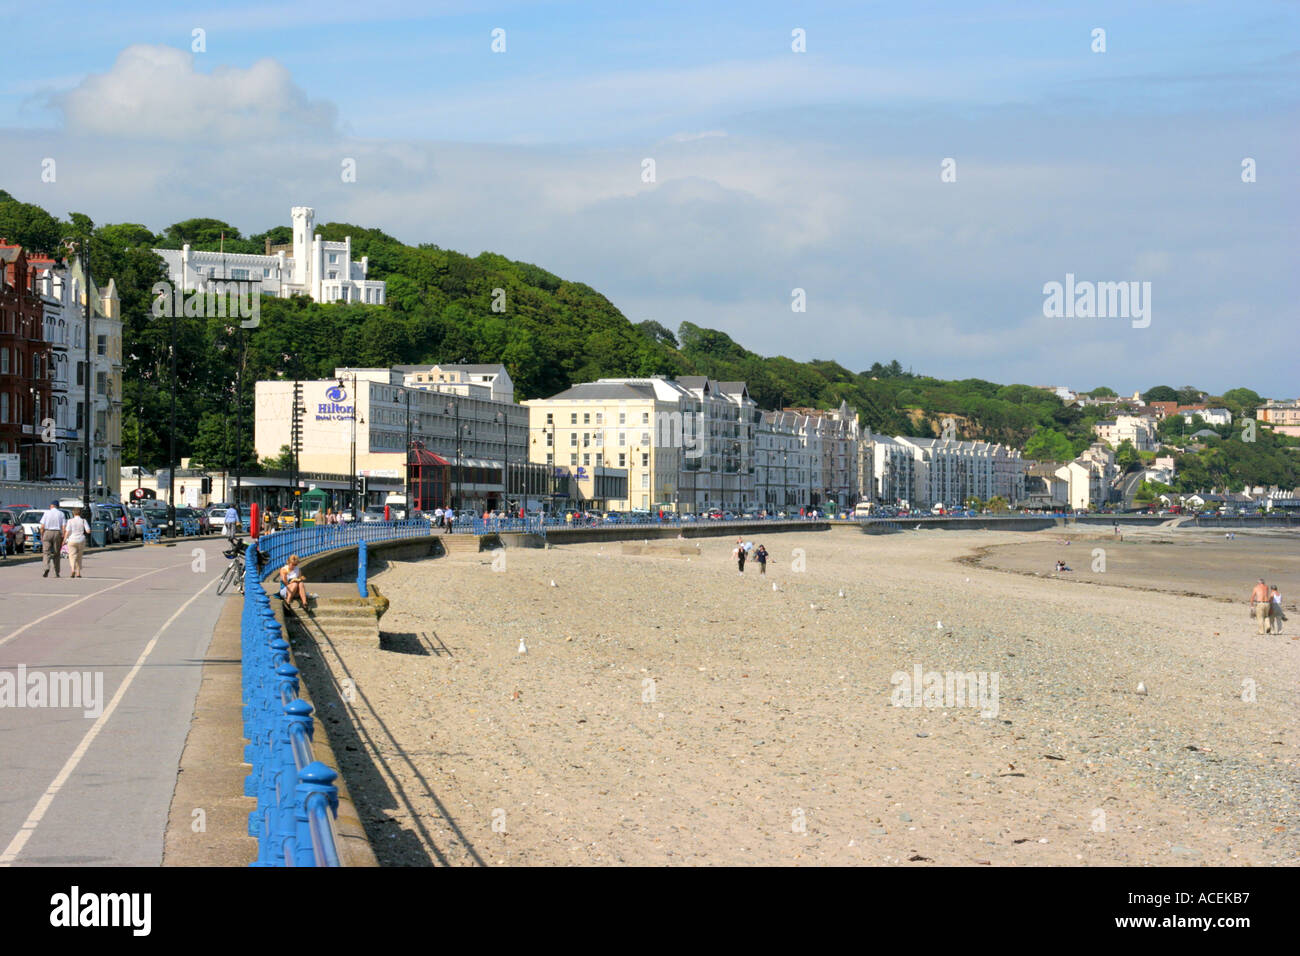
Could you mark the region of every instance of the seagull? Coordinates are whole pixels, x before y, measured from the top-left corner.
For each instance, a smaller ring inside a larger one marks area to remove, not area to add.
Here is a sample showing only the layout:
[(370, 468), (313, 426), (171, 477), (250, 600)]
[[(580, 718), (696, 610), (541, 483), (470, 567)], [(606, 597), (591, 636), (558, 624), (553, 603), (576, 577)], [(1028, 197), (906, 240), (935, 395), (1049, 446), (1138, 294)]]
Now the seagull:
[(1148, 691), (1144, 683), (1140, 681), (1137, 686), (1136, 693), (1140, 695), (1147, 695)]
[(550, 587), (555, 588), (553, 587), (557, 587), (556, 582), (552, 579), (550, 582)]
[(525, 654), (528, 652), (524, 639), (521, 638), (518, 649), (518, 654)]
[(838, 593), (839, 598), (844, 598), (845, 596), (844, 592), (841, 588)]
[(942, 629), (942, 625), (941, 621), (937, 621), (936, 624), (936, 629)]
[(775, 592), (779, 590), (778, 586), (776, 582), (772, 582), (772, 590)]

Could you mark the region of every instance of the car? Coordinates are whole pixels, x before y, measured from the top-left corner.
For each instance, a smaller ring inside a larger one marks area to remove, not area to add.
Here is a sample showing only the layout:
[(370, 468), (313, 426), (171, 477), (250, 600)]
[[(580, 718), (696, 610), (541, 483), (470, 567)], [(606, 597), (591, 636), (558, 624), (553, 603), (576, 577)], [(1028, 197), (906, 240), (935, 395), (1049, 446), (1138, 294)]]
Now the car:
[(385, 520), (384, 507), (372, 505), (367, 507), (361, 515), (361, 521), (364, 523), (371, 523), (382, 522)]
[(110, 503), (99, 506), (106, 519), (113, 525), (115, 539), (119, 541), (131, 541), (135, 536), (135, 527), (133, 522), (122, 505)]
[(276, 518), (276, 524), (278, 528), (292, 528), (296, 526), (297, 515), (293, 508), (285, 508), (280, 510)]
[[(21, 553), (25, 550), (27, 535), (24, 525), (20, 519), (22, 513), (9, 509), (2, 509), (0, 513), (0, 532), (4, 537), (4, 546), (7, 553)], [(40, 540), (38, 535), (35, 540)]]
[[(21, 512), (18, 516), (18, 521), (23, 527), (28, 545), (35, 550), (41, 550), (41, 534), (40, 521), (45, 511), (38, 509), (29, 509)], [(71, 517), (71, 513), (65, 509), (60, 509), (65, 514), (65, 519)]]

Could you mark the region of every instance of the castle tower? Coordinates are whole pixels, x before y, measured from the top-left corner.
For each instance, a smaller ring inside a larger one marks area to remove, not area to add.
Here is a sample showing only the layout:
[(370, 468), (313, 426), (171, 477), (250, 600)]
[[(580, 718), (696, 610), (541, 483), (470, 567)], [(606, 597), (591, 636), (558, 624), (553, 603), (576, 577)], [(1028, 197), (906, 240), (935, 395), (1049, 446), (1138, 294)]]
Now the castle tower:
[(296, 206), (291, 209), (293, 228), (293, 249), (294, 265), (292, 283), (309, 289), (312, 285), (313, 276), (312, 263), (312, 253), (314, 226), (314, 211), (313, 207)]

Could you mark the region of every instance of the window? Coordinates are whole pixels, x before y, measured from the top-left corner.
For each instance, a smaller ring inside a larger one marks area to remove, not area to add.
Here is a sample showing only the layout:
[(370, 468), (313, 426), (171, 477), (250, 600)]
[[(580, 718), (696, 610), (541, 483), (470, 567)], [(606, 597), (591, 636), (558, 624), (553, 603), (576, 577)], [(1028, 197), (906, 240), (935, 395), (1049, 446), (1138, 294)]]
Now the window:
[(642, 424), (649, 424), (649, 412), (642, 412)]
[(8, 393), (0, 393), (0, 421), (9, 422), (9, 399), (10, 397)]
[(330, 253), (328, 261), (331, 265), (337, 263), (337, 253)]
[(583, 424), (590, 424), (590, 413), (583, 413)]
[(549, 431), (545, 432), (546, 439), (545, 443), (547, 447), (553, 447), (553, 433)]
[(590, 453), (584, 453), (582, 457), (582, 462), (583, 466), (590, 466), (591, 462), (591, 457)]
[(650, 487), (649, 482), (650, 476), (648, 472), (641, 472), (641, 489), (647, 489)]
[(642, 453), (642, 467), (649, 467), (649, 457), (650, 457), (648, 453)]
[(263, 269), (263, 278), (269, 278), (271, 274), (271, 269), (268, 267)]
[(551, 452), (546, 455), (546, 463), (549, 467), (554, 465), (554, 456)]
[(577, 447), (578, 443), (578, 436), (576, 432), (570, 432), (570, 443), (571, 447)]
[(603, 424), (603, 413), (596, 413), (596, 424), (599, 425)]
[[(10, 370), (10, 351), (8, 348), (0, 349), (0, 373), (8, 373)], [(78, 367), (80, 371), (80, 365)]]
[(578, 455), (574, 452), (570, 457), (571, 466), (577, 466), (578, 462)]
[(546, 424), (553, 424), (553, 413), (546, 413), (546, 417), (545, 420)]
[(625, 447), (626, 443), (626, 434), (623, 432), (619, 432), (618, 439), (618, 443), (620, 447)]
[(621, 412), (619, 413), (618, 422), (621, 426), (622, 425), (626, 424), (626, 414)]
[(243, 280), (245, 281), (249, 279), (249, 269), (235, 269), (231, 270), (231, 278), (235, 280)]
[(583, 447), (589, 447), (591, 442), (590, 441), (590, 433), (583, 433), (582, 440)]
[(595, 443), (596, 447), (603, 447), (603, 432), (596, 432), (595, 435)]
[(82, 387), (85, 383), (85, 377), (86, 367), (84, 362), (78, 362), (77, 367), (76, 384)]
[(577, 413), (575, 412), (571, 413), (570, 420), (571, 425), (577, 425)]
[(623, 453), (619, 453), (618, 458), (618, 467), (622, 468), (626, 467), (626, 455)]
[(649, 446), (650, 442), (650, 432), (642, 432), (640, 441), (642, 445)]
[(97, 372), (95, 388), (98, 395), (106, 395), (107, 379), (107, 373), (103, 372)]
[(595, 459), (595, 463), (598, 467), (603, 465), (603, 453), (596, 453)]
[(83, 402), (78, 402), (76, 408), (76, 429), (80, 430), (84, 428), (85, 416), (85, 407)]

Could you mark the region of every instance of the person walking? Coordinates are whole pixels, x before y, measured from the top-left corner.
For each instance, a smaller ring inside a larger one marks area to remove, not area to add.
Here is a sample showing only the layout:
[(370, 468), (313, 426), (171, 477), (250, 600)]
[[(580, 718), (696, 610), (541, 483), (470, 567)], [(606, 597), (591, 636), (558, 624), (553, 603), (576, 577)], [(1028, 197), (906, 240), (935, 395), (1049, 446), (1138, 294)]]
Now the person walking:
[(223, 521), (225, 534), (232, 547), (240, 529), (240, 517), (238, 511), (232, 503), (226, 510)]
[(444, 522), (444, 533), (449, 533), (452, 529), (454, 521), (454, 510), (449, 504), (444, 510), (443, 514)]
[(1282, 624), (1287, 618), (1283, 611), (1282, 600), (1278, 586), (1275, 584), (1270, 587), (1269, 600), (1270, 633), (1277, 635), (1282, 634)]
[(64, 513), (58, 507), (58, 501), (52, 501), (48, 510), (43, 513), (40, 523), (43, 552), (43, 577), (48, 577), (52, 563), (56, 577), (60, 577), (61, 548), (63, 541), (63, 534), (67, 519)]
[(764, 545), (759, 544), (754, 554), (755, 560), (759, 563), (761, 576), (766, 574), (766, 566), (768, 555)]
[(733, 556), (737, 558), (738, 566), (738, 573), (743, 575), (745, 562), (747, 553), (742, 542), (738, 539), (736, 546), (733, 552)]
[(1264, 579), (1260, 578), (1252, 591), (1250, 599), (1250, 608), (1255, 617), (1258, 627), (1257, 634), (1262, 635), (1267, 633), (1270, 622), (1269, 613), (1271, 605), (1269, 591), (1265, 583)]
[(71, 577), (76, 578), (85, 577), (82, 573), (82, 561), (90, 529), (83, 516), (83, 509), (76, 509), (74, 516), (66, 521), (64, 530), (71, 568)]

